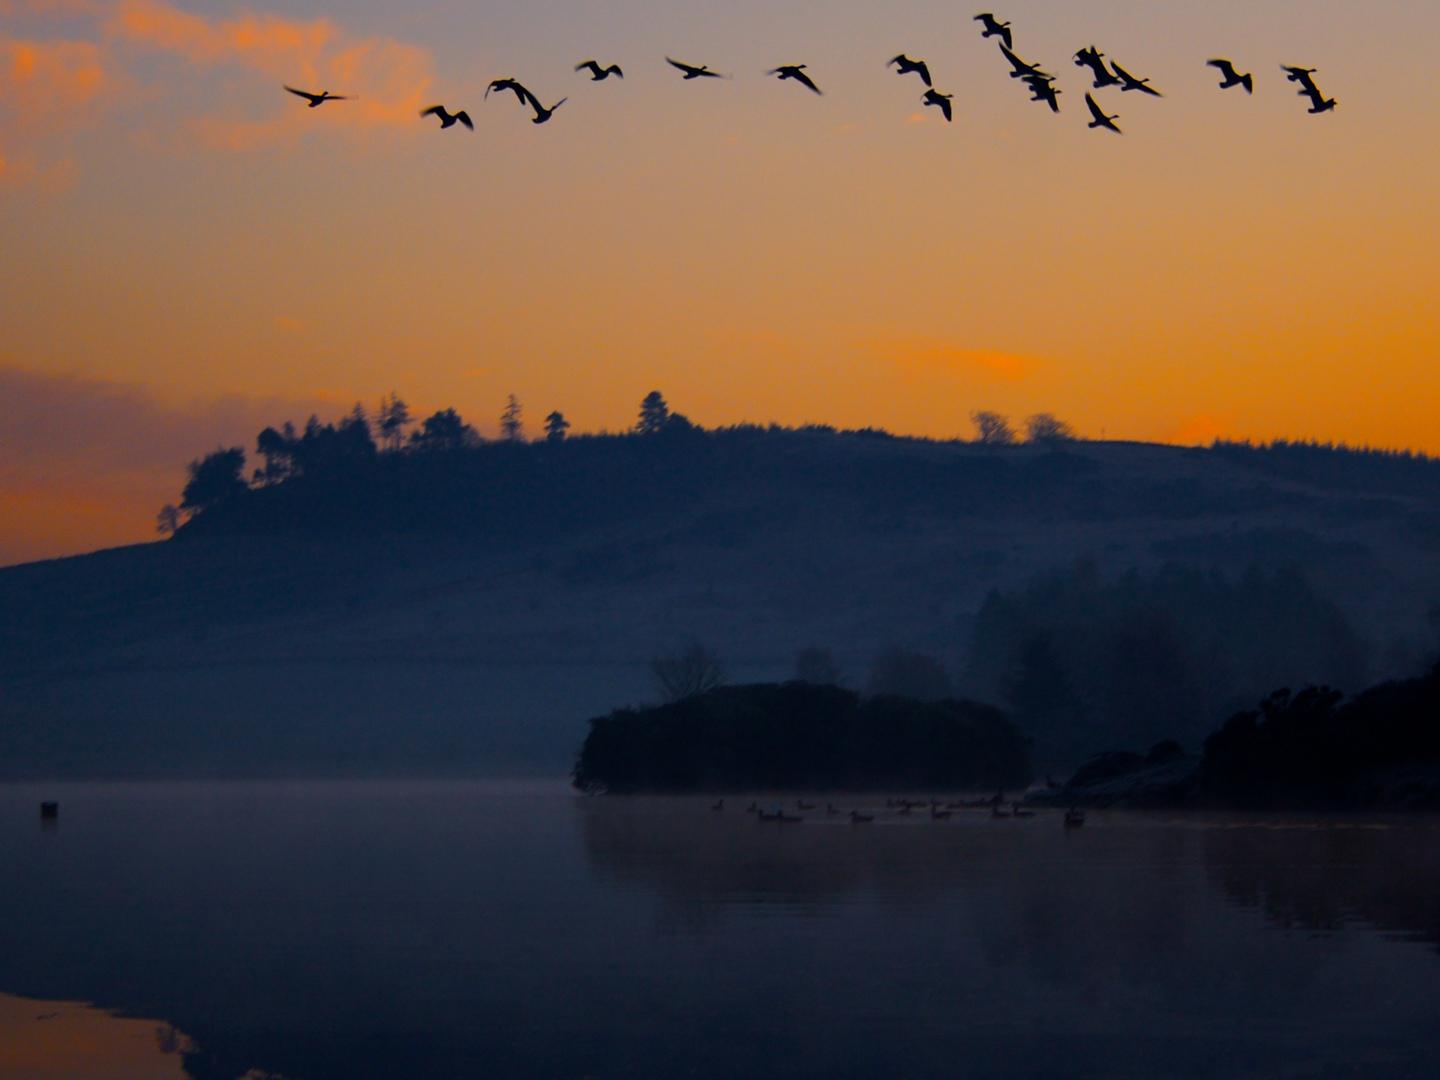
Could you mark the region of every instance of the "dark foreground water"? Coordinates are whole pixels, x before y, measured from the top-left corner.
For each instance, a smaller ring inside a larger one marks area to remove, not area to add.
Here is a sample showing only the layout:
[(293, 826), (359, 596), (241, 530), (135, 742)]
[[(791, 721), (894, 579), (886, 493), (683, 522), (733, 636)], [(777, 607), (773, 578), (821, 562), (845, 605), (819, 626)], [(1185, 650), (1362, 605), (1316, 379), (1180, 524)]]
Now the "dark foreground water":
[[(203, 1078), (275, 1073), (289, 1078), (360, 1077), (1435, 1077), (1440, 1048), (1440, 821), (1094, 815), (1083, 829), (1066, 832), (1055, 815), (999, 822), (972, 811), (946, 823), (890, 817), (856, 828), (813, 814), (800, 826), (759, 825), (738, 800), (715, 814), (704, 800), (581, 800), (556, 783), (331, 783), (0, 787), (0, 995), (10, 1055), (0, 1052), (0, 1075), (40, 1075), (61, 1011), (14, 998), (87, 1002), (137, 1018), (157, 1064)], [(42, 827), (36, 807), (41, 795), (62, 800), (59, 825)]]

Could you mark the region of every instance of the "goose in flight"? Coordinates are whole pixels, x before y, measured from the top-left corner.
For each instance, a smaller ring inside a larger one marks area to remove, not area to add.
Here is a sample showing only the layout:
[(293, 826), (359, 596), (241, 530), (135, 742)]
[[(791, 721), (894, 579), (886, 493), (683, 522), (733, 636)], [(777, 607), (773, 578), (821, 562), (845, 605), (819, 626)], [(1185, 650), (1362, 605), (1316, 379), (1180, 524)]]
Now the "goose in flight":
[(1227, 59), (1209, 59), (1206, 63), (1220, 71), (1224, 80), (1218, 85), (1222, 89), (1227, 89), (1239, 85), (1243, 86), (1247, 93), (1253, 93), (1253, 74), (1243, 74), (1238, 73), (1232, 62)]
[(525, 87), (512, 77), (494, 79), (487, 87), (484, 97), (488, 97), (492, 91), (501, 92), (512, 91), (521, 105), (529, 105), (535, 100), (533, 94)]
[(954, 95), (942, 93), (932, 88), (928, 90), (922, 99), (924, 107), (937, 106), (942, 112), (947, 123), (954, 121), (951, 101)]
[(474, 130), (473, 124), (467, 112), (460, 110), (452, 114), (444, 106), (436, 104), (420, 112), (420, 116), (436, 115), (441, 120), (441, 130), (449, 128), (458, 122), (462, 124), (469, 130)]
[(686, 81), (698, 78), (723, 78), (720, 74), (710, 70), (707, 65), (696, 66), (677, 61), (667, 56), (665, 61), (682, 72)]
[(1285, 72), (1288, 81), (1299, 83), (1302, 88), (1301, 95), (1316, 91), (1317, 87), (1312, 78), (1317, 69), (1282, 65), (1281, 70)]
[(576, 65), (575, 72), (589, 69), (592, 77), (591, 81), (603, 81), (612, 75), (618, 78), (624, 79), (623, 71), (617, 63), (602, 68), (597, 61), (591, 59)]
[(897, 74), (902, 75), (913, 73), (917, 73), (928, 88), (933, 87), (931, 76), (926, 62), (922, 60), (913, 60), (902, 54), (890, 60), (886, 66), (897, 66)]
[(316, 94), (297, 89), (288, 85), (284, 85), (284, 89), (297, 96), (308, 100), (308, 108), (315, 108), (329, 101), (337, 101), (350, 100), (345, 96), (330, 94), (328, 90)]
[(535, 112), (532, 123), (538, 125), (543, 124), (550, 120), (555, 110), (565, 103), (569, 98), (562, 98), (547, 109), (532, 95), (530, 102)]
[(1111, 73), (1103, 61), (1103, 55), (1094, 45), (1076, 52), (1074, 59), (1075, 66), (1089, 67), (1094, 77), (1094, 88), (1101, 89), (1111, 86), (1120, 85), (1121, 80)]
[(1036, 66), (1024, 61), (1006, 46), (1002, 44), (1000, 50), (1014, 70), (1010, 74), (1010, 78), (1025, 78), (1031, 76), (1037, 76), (1048, 79), (1055, 77), (1044, 72)]
[(1032, 95), (1030, 100), (1047, 104), (1055, 114), (1060, 110), (1058, 95), (1064, 91), (1057, 90), (1054, 84), (1054, 80), (1043, 78), (1039, 76), (1029, 76), (1023, 80), (1031, 91)]
[(982, 13), (974, 16), (974, 20), (983, 23), (982, 38), (988, 38), (992, 36), (999, 36), (1007, 48), (1013, 48), (1013, 40), (1009, 22), (999, 22), (992, 13)]
[(1117, 63), (1112, 63), (1112, 67), (1115, 74), (1123, 83), (1121, 88), (1122, 92), (1135, 90), (1153, 96), (1160, 97), (1164, 95), (1147, 84), (1151, 81), (1147, 78), (1138, 79), (1129, 73)]
[(796, 65), (786, 65), (770, 70), (767, 74), (777, 76), (779, 80), (794, 80), (805, 86), (818, 95), (823, 93), (804, 71), (807, 65), (803, 64)]
[(1118, 116), (1107, 116), (1093, 98), (1091, 94), (1087, 92), (1085, 98), (1088, 107), (1094, 119), (1088, 124), (1088, 128), (1105, 128), (1118, 134), (1124, 134), (1114, 123)]

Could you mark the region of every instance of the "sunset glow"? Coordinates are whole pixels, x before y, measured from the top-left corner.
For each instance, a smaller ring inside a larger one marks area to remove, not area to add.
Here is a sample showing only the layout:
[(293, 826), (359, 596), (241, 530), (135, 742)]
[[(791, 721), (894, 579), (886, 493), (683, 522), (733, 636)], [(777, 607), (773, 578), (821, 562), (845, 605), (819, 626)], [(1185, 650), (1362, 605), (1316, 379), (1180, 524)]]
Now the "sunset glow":
[[(1312, 438), (1439, 451), (1440, 139), (1429, 52), (1440, 35), (1440, 6), (1419, 0), (1174, 4), (1016, 0), (1000, 12), (1015, 25), (1017, 51), (1060, 76), (1061, 115), (1032, 103), (963, 7), (937, 2), (631, 0), (600, 6), (568, 0), (502, 5), (119, 0), (0, 0), (0, 564), (152, 538), (155, 510), (179, 490), (185, 462), (221, 443), (251, 446), (261, 425), (372, 404), (393, 387), (421, 414), (451, 404), (487, 435), (512, 391), (533, 430), (557, 407), (582, 431), (626, 428), (651, 388), (699, 424), (820, 422), (938, 437), (968, 436), (970, 411), (1054, 412), (1088, 437), (1202, 443), (1217, 437)], [(1162, 89), (1164, 99), (1103, 91), (1125, 137), (1085, 128), (1086, 77), (1070, 56), (1092, 42)], [(938, 87), (954, 94), (955, 124), (919, 107), (921, 84), (883, 66), (900, 50), (927, 59)], [(543, 128), (486, 83), (513, 74), (564, 108)], [(1311, 65), (1340, 108), (1311, 117), (1278, 66)], [(1219, 90), (1207, 57), (1227, 56), (1256, 76), (1255, 95)], [(477, 129), (441, 131), (415, 114), (435, 101), (469, 110)], [(825, 96), (763, 77), (769, 67), (805, 62)], [(682, 83), (666, 54), (708, 64), (734, 79)], [(624, 64), (625, 79), (592, 84), (572, 66), (590, 57)], [(281, 89), (282, 82), (355, 97), (313, 110)]]

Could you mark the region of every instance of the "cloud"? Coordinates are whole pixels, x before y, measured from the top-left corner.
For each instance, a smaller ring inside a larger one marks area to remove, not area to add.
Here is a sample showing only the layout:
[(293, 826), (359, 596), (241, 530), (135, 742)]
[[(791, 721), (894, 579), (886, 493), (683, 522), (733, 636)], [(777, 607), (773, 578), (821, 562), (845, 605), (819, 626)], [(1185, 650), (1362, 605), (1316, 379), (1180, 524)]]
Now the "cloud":
[(991, 380), (1015, 382), (1029, 378), (1040, 364), (1034, 357), (996, 350), (964, 347), (929, 339), (872, 340), (860, 343), (865, 350), (912, 375), (982, 376)]
[(0, 190), (31, 186), (47, 191), (61, 190), (74, 178), (74, 161), (67, 156), (48, 156), (35, 145), (38, 137), (54, 135), (84, 123), (112, 81), (102, 49), (94, 42), (74, 40), (33, 40), (0, 34)]

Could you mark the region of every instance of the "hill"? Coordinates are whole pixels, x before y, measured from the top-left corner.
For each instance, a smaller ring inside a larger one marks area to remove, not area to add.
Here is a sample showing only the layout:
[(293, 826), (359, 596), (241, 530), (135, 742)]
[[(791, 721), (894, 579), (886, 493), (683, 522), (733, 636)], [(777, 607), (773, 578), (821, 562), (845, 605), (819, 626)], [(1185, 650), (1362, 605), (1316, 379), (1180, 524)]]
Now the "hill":
[[(1015, 448), (894, 438), (878, 433), (748, 428), (708, 433), (686, 427), (672, 433), (375, 454), (358, 467), (312, 466), (210, 506), (168, 541), (0, 570), (0, 775), (234, 775), (566, 771), (591, 715), (652, 698), (649, 658), (696, 638), (724, 659), (732, 681), (781, 681), (793, 675), (797, 649), (827, 648), (849, 685), (862, 686), (876, 652), (894, 646), (939, 657), (962, 695), (995, 702), (1005, 687), (972, 685), (977, 617), (992, 596), (1032, 594), (1037, 577), (1083, 564), (1105, 581), (1182, 565), (1238, 583), (1245, 573), (1290, 568), (1314, 596), (1284, 611), (1334, 609), (1360, 645), (1358, 680), (1412, 672), (1435, 643), (1428, 614), (1440, 591), (1440, 466), (1426, 459), (1302, 447), (1193, 449), (1092, 441)], [(1050, 755), (1073, 762), (1117, 737), (1093, 709)], [(1289, 684), (1337, 680), (1310, 655), (1294, 654)], [(1252, 702), (1279, 683), (1233, 686), (1235, 702)], [(1197, 739), (1229, 713), (1195, 718)], [(1153, 735), (1188, 737), (1160, 718)]]

